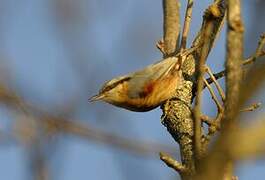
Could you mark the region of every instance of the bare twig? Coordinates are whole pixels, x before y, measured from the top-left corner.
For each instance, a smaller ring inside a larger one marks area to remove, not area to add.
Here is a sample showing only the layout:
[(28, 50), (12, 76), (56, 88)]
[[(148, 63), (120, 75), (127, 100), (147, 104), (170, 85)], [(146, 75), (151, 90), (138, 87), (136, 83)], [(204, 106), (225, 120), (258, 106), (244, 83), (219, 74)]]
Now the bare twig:
[[(208, 133), (216, 133), (215, 132), (220, 130), (220, 123), (218, 123), (218, 118), (214, 119), (215, 118), (210, 118), (210, 117), (206, 115), (202, 115), (201, 118), (202, 122), (206, 123), (209, 127), (211, 132)], [(214, 132), (213, 131), (213, 129), (215, 129)]]
[(164, 20), (164, 53), (165, 51), (164, 57), (167, 57), (172, 55), (176, 53), (176, 51), (178, 48), (178, 42), (180, 30), (180, 21), (179, 8), (179, 4), (178, 0), (163, 0)]
[(61, 132), (74, 135), (82, 138), (89, 141), (93, 141), (106, 144), (111, 146), (113, 147), (117, 147), (125, 150), (129, 152), (135, 153), (141, 155), (154, 155), (162, 149), (167, 152), (169, 152), (173, 153), (175, 148), (157, 143), (146, 142), (142, 141), (141, 142), (126, 138), (115, 135), (112, 133), (107, 133), (88, 126), (77, 122), (59, 118), (53, 117), (47, 117), (43, 120), (46, 120), (49, 129), (52, 129), (49, 131)]
[(225, 118), (224, 125), (230, 126), (232, 127), (236, 118), (237, 111), (239, 110), (239, 97), (240, 87), (242, 76), (242, 71), (241, 67), (243, 52), (243, 37), (244, 27), (241, 19), (240, 4), (240, 0), (228, 0), (228, 15), (227, 17), (228, 21), (227, 50), (226, 71), (227, 69), (226, 76), (226, 96), (227, 98), (225, 104), (225, 112), (226, 116)]
[[(257, 119), (253, 120), (253, 122), (258, 122), (250, 127), (248, 126), (244, 128), (237, 128), (236, 131), (231, 129), (225, 132), (226, 135), (221, 137), (221, 141), (214, 145), (213, 149), (207, 158), (203, 167), (203, 173), (208, 173), (204, 175), (198, 174), (197, 179), (204, 179), (204, 177), (214, 177), (217, 179), (223, 180), (223, 176), (218, 173), (223, 171), (223, 166), (221, 166), (226, 159), (231, 159), (232, 161), (240, 159), (240, 160), (245, 159), (261, 157), (264, 157), (265, 149), (264, 147), (265, 131), (264, 115), (262, 115)], [(213, 166), (209, 166), (210, 163)], [(205, 167), (209, 167), (206, 170)], [(244, 141), (241, 140), (244, 139)]]
[(193, 0), (188, 0), (187, 5), (185, 16), (184, 24), (182, 33), (181, 42), (181, 46), (180, 44), (181, 51), (186, 48), (187, 40), (190, 27), (191, 18), (192, 14)]
[[(254, 63), (258, 57), (262, 57), (265, 56), (265, 51), (263, 49), (265, 45), (265, 33), (263, 33), (260, 37), (260, 39), (258, 43), (258, 45), (256, 49), (256, 52), (251, 56), (245, 60), (242, 61), (242, 66)], [(223, 70), (219, 72), (212, 75), (217, 79), (219, 79), (225, 76), (226, 72), (227, 71)], [(213, 82), (212, 78), (208, 78), (207, 81), (209, 84), (213, 83)]]
[[(211, 70), (207, 65), (206, 67), (206, 71), (210, 77), (213, 81), (217, 89), (217, 90), (219, 93), (221, 97), (223, 102), (225, 101), (225, 95), (222, 88), (219, 83), (218, 83)], [(208, 83), (207, 80), (206, 82)]]
[(49, 174), (46, 160), (45, 153), (43, 151), (43, 147), (41, 147), (41, 141), (37, 142), (35, 142), (31, 149), (30, 155), (31, 157), (31, 168), (36, 180), (48, 180), (49, 178)]
[[(221, 132), (221, 136), (219, 138), (213, 146), (207, 157), (204, 161), (201, 166), (203, 171), (200, 171), (197, 176), (197, 179), (202, 179), (214, 177), (212, 178), (217, 179), (222, 179), (223, 172), (225, 164), (230, 160), (232, 160), (235, 158), (241, 158), (250, 152), (253, 156), (255, 153), (264, 155), (264, 142), (260, 143), (262, 139), (260, 135), (264, 134), (264, 125), (257, 125), (258, 128), (260, 127), (260, 129), (254, 129), (250, 130), (247, 129), (242, 131), (237, 128), (236, 129), (230, 128), (226, 129)], [(240, 99), (239, 103), (242, 107), (245, 103), (257, 90), (262, 84), (265, 80), (265, 63), (261, 63), (261, 64), (253, 66), (248, 73), (246, 77), (245, 83), (242, 83), (241, 88)], [(261, 145), (263, 149), (258, 150), (257, 147), (260, 148), (260, 144)], [(235, 135), (238, 139), (234, 139)], [(209, 166), (209, 164), (213, 164), (213, 166)], [(240, 135), (237, 134), (240, 133)], [(244, 141), (241, 140), (244, 139)], [(250, 143), (253, 142), (253, 144)]]
[(206, 86), (208, 89), (212, 97), (212, 98), (214, 101), (217, 107), (218, 111), (218, 113), (222, 112), (223, 111), (223, 107), (222, 106), (219, 102), (218, 99), (215, 94), (212, 88), (204, 78), (203, 79), (203, 80), (206, 85)]
[(203, 136), (205, 137), (203, 143), (203, 147), (204, 153), (206, 150), (208, 145), (211, 138), (216, 132), (220, 130), (220, 123), (224, 113), (224, 109), (220, 103), (214, 92), (212, 88), (205, 79), (203, 79), (205, 84), (209, 91), (217, 107), (218, 111), (217, 115), (215, 119), (211, 119), (207, 116), (203, 115), (201, 116), (201, 120), (207, 124), (208, 126), (208, 132), (207, 136)]
[[(226, 75), (226, 93), (225, 110), (224, 112), (225, 116), (222, 122), (222, 126), (227, 130), (231, 129), (235, 130), (237, 116), (239, 109), (240, 86), (241, 86), (242, 75), (241, 62), (243, 58), (243, 38), (244, 28), (243, 23), (241, 17), (241, 13), (240, 0), (227, 0), (227, 22), (228, 26), (227, 33), (227, 59), (225, 64), (227, 72)], [(231, 159), (227, 158), (224, 162), (223, 167), (224, 165), (224, 170), (223, 175), (225, 179), (231, 178), (233, 175), (233, 163)]]
[(200, 111), (201, 105), (201, 93), (203, 89), (204, 84), (203, 81), (203, 77), (205, 70), (204, 65), (210, 50), (208, 50), (212, 47), (212, 43), (211, 38), (212, 33), (216, 27), (214, 25), (213, 17), (217, 16), (217, 17), (221, 15), (222, 14), (220, 10), (219, 9), (218, 4), (212, 4), (206, 11), (204, 17), (207, 21), (206, 20), (204, 28), (202, 32), (201, 39), (203, 40), (203, 44), (199, 58), (199, 62), (197, 64), (197, 81), (195, 105), (193, 113), (195, 121), (194, 125), (194, 129), (195, 151), (196, 155), (195, 157), (198, 161), (201, 157), (201, 150), (202, 152), (201, 145), (201, 139), (202, 135), (201, 128), (201, 109)]
[(206, 115), (201, 115), (201, 121), (205, 123), (209, 126), (212, 125), (213, 119)]
[(145, 142), (140, 142), (121, 137), (92, 128), (87, 125), (81, 124), (76, 121), (70, 121), (65, 118), (67, 117), (56, 117), (43, 112), (39, 109), (34, 106), (30, 105), (24, 101), (18, 96), (0, 85), (1, 88), (0, 97), (1, 102), (6, 104), (16, 109), (17, 108), (27, 115), (31, 113), (40, 117), (35, 118), (42, 120), (38, 123), (44, 123), (47, 128), (47, 133), (55, 133), (63, 132), (68, 134), (72, 134), (76, 136), (81, 137), (88, 140), (92, 140), (96, 142), (100, 142), (115, 147), (121, 148), (137, 154), (151, 155), (155, 155), (156, 152), (163, 150), (169, 152), (173, 152), (175, 148), (157, 143)]
[[(241, 77), (241, 64), (243, 49), (243, 32), (244, 28), (241, 19), (240, 4), (240, 0), (228, 0), (227, 3), (228, 10), (227, 17), (228, 21), (227, 50), (227, 55), (226, 68), (227, 72), (226, 81), (226, 88), (225, 115), (224, 119), (222, 121), (222, 127), (223, 131), (219, 141), (216, 142), (216, 147), (211, 150), (212, 153), (209, 154), (202, 164), (201, 169), (202, 171), (199, 172), (196, 179), (231, 179), (232, 175), (233, 165), (231, 158), (228, 154), (224, 154), (230, 147), (225, 144), (227, 142), (220, 140), (226, 138), (228, 132), (236, 132), (236, 121), (239, 109), (239, 104)], [(212, 167), (208, 165), (212, 163)], [(219, 149), (215, 149), (218, 147)]]
[(263, 52), (264, 52), (263, 49), (265, 45), (265, 33), (263, 33), (260, 37), (260, 38), (257, 49), (256, 50), (255, 54), (252, 61), (254, 62), (257, 58), (259, 55), (260, 54)]
[(164, 45), (164, 41), (163, 40), (164, 39), (160, 40), (156, 43), (156, 47), (159, 49), (162, 54), (165, 54)]
[[(255, 53), (254, 55), (247, 59), (242, 62), (242, 65), (246, 65), (251, 64), (255, 62), (257, 58), (265, 56), (265, 51), (264, 50), (262, 51), (257, 54)], [(265, 38), (264, 39), (265, 41)]]
[(240, 110), (240, 112), (246, 112), (253, 111), (260, 107), (261, 105), (261, 103), (255, 103), (250, 106), (246, 108)]
[(177, 161), (169, 155), (163, 152), (160, 152), (160, 159), (164, 162), (165, 162), (166, 165), (172, 168), (177, 171), (177, 172), (181, 174), (186, 173), (187, 173), (188, 169), (179, 162)]

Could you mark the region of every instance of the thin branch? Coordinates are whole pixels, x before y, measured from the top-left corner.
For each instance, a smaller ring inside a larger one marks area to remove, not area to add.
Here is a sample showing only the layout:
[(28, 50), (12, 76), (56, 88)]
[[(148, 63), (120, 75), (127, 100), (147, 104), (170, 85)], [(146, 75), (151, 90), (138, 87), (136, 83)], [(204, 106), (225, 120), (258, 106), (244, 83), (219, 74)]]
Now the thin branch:
[(257, 58), (260, 53), (264, 52), (263, 49), (265, 45), (265, 33), (263, 33), (260, 37), (260, 38), (257, 49), (256, 50), (254, 57), (252, 61), (254, 62)]
[[(224, 3), (225, 5), (224, 0), (215, 0), (213, 4), (208, 7), (204, 13), (203, 21), (202, 26), (196, 37), (193, 41), (192, 46), (193, 46), (199, 43), (199, 42), (203, 42), (205, 40), (202, 38), (203, 34), (204, 29), (205, 31), (205, 25), (206, 27), (209, 22), (214, 23), (213, 28), (214, 26), (212, 34), (210, 37), (209, 51), (210, 50), (211, 50), (214, 44), (218, 38), (218, 34), (219, 35), (224, 24), (225, 16), (226, 9), (225, 8)], [(201, 53), (198, 50), (198, 54), (194, 54), (196, 59), (200, 58), (197, 56)]]
[[(202, 135), (201, 130), (201, 114), (200, 110), (201, 96), (201, 92), (203, 88), (204, 84), (203, 81), (204, 67), (203, 67), (207, 57), (223, 24), (225, 12), (223, 4), (223, 1), (215, 1), (215, 3), (208, 7), (208, 8), (205, 13), (204, 17), (205, 21), (204, 20), (203, 25), (201, 31), (201, 35), (197, 37), (196, 38), (194, 42), (199, 41), (203, 41), (204, 43), (200, 53), (196, 55), (199, 60), (199, 62), (197, 65), (197, 79), (196, 98), (195, 105), (193, 113), (195, 121), (194, 128), (195, 151), (197, 160), (201, 158), (200, 154), (202, 150), (201, 139)], [(215, 34), (212, 33), (214, 32)]]
[[(210, 118), (210, 117), (206, 115), (202, 115), (201, 118), (202, 122), (203, 122), (208, 125), (210, 129), (208, 130), (212, 132), (209, 132), (210, 134), (215, 133), (215, 132), (220, 130), (220, 123), (218, 123), (218, 116), (214, 119), (215, 118)], [(215, 129), (214, 132), (211, 130)]]
[(214, 100), (215, 103), (217, 107), (218, 111), (218, 113), (222, 112), (223, 111), (223, 107), (222, 106), (219, 102), (218, 99), (215, 94), (212, 88), (204, 78), (203, 79), (203, 80), (211, 95), (213, 100)]
[[(265, 51), (263, 49), (265, 45), (265, 33), (263, 33), (260, 37), (260, 39), (258, 43), (258, 45), (256, 49), (256, 52), (250, 57), (245, 60), (242, 61), (242, 66), (254, 63), (255, 62), (257, 58), (265, 56)], [(225, 76), (226, 72), (226, 70), (223, 70), (219, 72), (212, 75), (217, 79), (217, 80)], [(213, 83), (213, 80), (210, 78), (208, 78), (207, 81), (209, 84)]]
[(41, 141), (37, 141), (39, 142), (35, 142), (34, 145), (32, 145), (30, 154), (31, 158), (31, 168), (32, 172), (34, 175), (36, 180), (48, 180), (49, 178), (49, 173), (47, 165), (47, 157), (45, 157), (45, 153), (43, 151), (43, 147), (41, 147)]
[[(204, 177), (209, 177), (209, 174), (214, 175), (210, 177), (218, 177), (221, 168), (222, 169), (223, 168), (223, 164), (230, 158), (231, 160), (231, 145), (233, 146), (234, 145), (241, 148), (242, 146), (237, 143), (233, 143), (236, 142), (247, 142), (248, 147), (256, 147), (256, 144), (252, 145), (248, 143), (253, 142), (253, 137), (256, 140), (261, 139), (255, 135), (254, 135), (248, 132), (247, 131), (246, 136), (252, 138), (252, 139), (246, 140), (247, 139), (241, 136), (239, 139), (235, 140), (231, 138), (238, 130), (235, 130), (231, 128), (229, 129), (224, 130), (220, 137), (220, 138), (212, 149), (207, 159), (208, 160), (203, 163), (206, 167), (207, 165), (212, 163), (215, 164), (216, 160), (221, 160), (216, 166), (212, 166), (212, 167), (206, 170), (209, 171), (205, 173), (205, 169), (203, 167), (205, 175)], [(244, 83), (242, 83), (241, 88), (240, 99), (239, 103), (241, 106), (245, 104), (249, 98), (251, 98), (254, 94), (261, 86), (265, 79), (265, 65), (264, 60), (261, 64), (255, 65), (249, 70)], [(252, 152), (259, 153), (259, 151), (255, 150)], [(264, 143), (262, 143), (262, 147), (264, 147)], [(230, 141), (231, 141), (230, 144), (226, 144)], [(256, 129), (252, 132), (257, 131)], [(264, 128), (262, 131), (264, 132)], [(241, 140), (244, 139), (244, 141)], [(238, 154), (240, 153), (235, 153)]]
[[(240, 91), (242, 76), (242, 70), (241, 66), (243, 57), (243, 50), (244, 42), (243, 44), (244, 30), (244, 26), (241, 17), (241, 11), (240, 0), (227, 0), (227, 26), (228, 24), (227, 33), (227, 42), (226, 40), (227, 56), (225, 66), (227, 71), (226, 74), (226, 95), (225, 108), (224, 112), (225, 116), (222, 121), (221, 128), (225, 128), (226, 131), (230, 129), (234, 130), (236, 129), (237, 119), (239, 108)], [(227, 158), (224, 162), (223, 167), (224, 167), (223, 176), (227, 179), (233, 177), (233, 163), (231, 159)]]
[(198, 161), (201, 157), (202, 148), (201, 141), (202, 134), (201, 129), (201, 95), (203, 88), (204, 84), (203, 81), (203, 77), (205, 70), (204, 65), (208, 56), (210, 50), (208, 50), (212, 47), (212, 43), (211, 38), (212, 33), (216, 27), (214, 25), (214, 18), (212, 17), (218, 16), (216, 17), (221, 16), (222, 13), (221, 13), (219, 9), (218, 4), (212, 4), (206, 11), (204, 17), (206, 20), (202, 34), (201, 40), (203, 41), (203, 45), (199, 57), (199, 61), (197, 64), (197, 74), (196, 80), (197, 84), (196, 91), (196, 96), (194, 109), (193, 113), (194, 119), (194, 137), (195, 143), (194, 141), (195, 149), (195, 157)]
[(246, 108), (240, 110), (240, 112), (246, 112), (253, 111), (260, 107), (261, 105), (261, 103), (255, 103), (250, 106)]
[(161, 40), (160, 40), (156, 43), (156, 47), (159, 49), (162, 54), (165, 54), (164, 43), (163, 39)]
[(159, 155), (160, 155), (160, 159), (168, 166), (172, 168), (181, 174), (186, 173), (187, 173), (188, 169), (179, 162), (177, 161), (169, 155), (163, 152), (160, 152)]
[[(243, 33), (244, 29), (243, 24), (241, 19), (240, 4), (240, 0), (227, 0), (227, 6), (228, 10), (227, 17), (228, 22), (227, 41), (227, 53), (226, 68), (227, 72), (226, 81), (226, 88), (225, 115), (224, 119), (222, 121), (222, 133), (219, 140), (216, 142), (216, 146), (212, 148), (208, 156), (204, 159), (200, 169), (201, 170), (194, 179), (231, 179), (232, 175), (233, 164), (230, 156), (226, 153), (230, 146), (226, 144), (228, 142), (222, 140), (226, 139), (228, 132), (236, 132), (236, 121), (239, 109), (240, 89), (242, 75), (241, 63), (243, 51)], [(211, 164), (211, 166), (208, 165)]]
[(224, 113), (223, 112), (219, 112), (215, 118), (215, 119), (204, 119), (207, 117), (202, 116), (202, 118), (205, 118), (201, 120), (203, 120), (203, 122), (205, 122), (208, 126), (208, 132), (204, 139), (203, 143), (203, 147), (206, 149), (207, 148), (210, 141), (213, 136), (217, 132), (221, 130), (221, 121), (224, 115)]
[(221, 104), (220, 104), (218, 99), (215, 94), (212, 88), (205, 79), (203, 79), (205, 84), (209, 91), (217, 107), (218, 111), (217, 115), (215, 119), (211, 119), (207, 116), (203, 115), (201, 116), (201, 120), (207, 124), (208, 126), (208, 133), (203, 140), (203, 145), (204, 152), (205, 152), (211, 138), (216, 132), (220, 130), (220, 123), (223, 116), (224, 110), (224, 109)]
[(189, 31), (190, 30), (190, 26), (192, 14), (193, 4), (193, 0), (188, 0), (187, 5), (185, 16), (184, 25), (182, 35), (180, 49), (181, 47), (181, 52), (184, 49), (186, 49), (187, 40)]
[[(217, 89), (217, 90), (219, 93), (221, 97), (223, 102), (225, 101), (225, 95), (222, 88), (219, 83), (218, 83), (211, 70), (207, 65), (206, 67), (206, 71), (210, 77), (213, 81)], [(208, 83), (207, 80), (206, 82)]]
[[(264, 115), (261, 115), (258, 119), (254, 119), (253, 122), (258, 122), (253, 125), (242, 128), (237, 128), (236, 130), (228, 129), (222, 134), (219, 140), (216, 141), (219, 143), (214, 144), (210, 153), (204, 162), (201, 170), (194, 179), (198, 179), (203, 180), (213, 176), (215, 180), (216, 179), (223, 180), (222, 172), (223, 170), (223, 163), (227, 161), (227, 159), (236, 160), (240, 160), (244, 159), (264, 157), (265, 149), (264, 147), (265, 131)], [(209, 166), (210, 163), (213, 166)]]
[(136, 141), (118, 136), (111, 133), (107, 133), (88, 126), (83, 124), (78, 123), (78, 120), (74, 121), (70, 121), (64, 117), (56, 117), (48, 114), (35, 107), (30, 105), (24, 101), (18, 96), (14, 93), (7, 90), (4, 86), (0, 84), (0, 101), (5, 104), (15, 109), (20, 110), (27, 115), (29, 114), (39, 116), (35, 118), (40, 120), (39, 124), (43, 122), (47, 129), (47, 133), (57, 133), (62, 132), (80, 137), (90, 141), (91, 140), (97, 142), (104, 143), (113, 147), (117, 147), (137, 154), (152, 155), (162, 150), (169, 152), (174, 152), (174, 147), (169, 146), (157, 143), (148, 142)]
[(201, 115), (201, 121), (205, 123), (209, 126), (211, 126), (213, 123), (213, 119), (206, 115)]
[(180, 21), (179, 8), (179, 4), (178, 0), (163, 0), (164, 21), (164, 28), (163, 26), (164, 32), (164, 53), (165, 51), (164, 57), (167, 57), (175, 54), (178, 48), (178, 41), (180, 30)]
[(175, 148), (170, 146), (164, 145), (158, 143), (154, 143), (145, 141), (137, 141), (115, 135), (112, 133), (107, 133), (94, 128), (89, 127), (87, 124), (76, 123), (78, 122), (54, 117), (47, 117), (43, 120), (45, 120), (48, 126), (48, 128), (51, 131), (55, 130), (55, 132), (61, 132), (74, 135), (75, 136), (85, 139), (85, 140), (98, 142), (109, 145), (113, 147), (120, 148), (125, 150), (129, 152), (135, 153), (141, 155), (151, 155), (151, 156), (158, 152), (162, 150), (172, 153), (172, 151), (173, 153)]
[(227, 50), (226, 71), (227, 69), (226, 76), (226, 89), (227, 87), (226, 93), (225, 112), (226, 116), (225, 118), (224, 125), (230, 126), (234, 126), (235, 118), (236, 120), (236, 115), (239, 110), (239, 97), (240, 87), (242, 76), (242, 71), (241, 67), (243, 54), (243, 37), (244, 27), (241, 19), (240, 4), (240, 0), (229, 0), (227, 5), (228, 9), (228, 14), (227, 18), (228, 22), (227, 39)]

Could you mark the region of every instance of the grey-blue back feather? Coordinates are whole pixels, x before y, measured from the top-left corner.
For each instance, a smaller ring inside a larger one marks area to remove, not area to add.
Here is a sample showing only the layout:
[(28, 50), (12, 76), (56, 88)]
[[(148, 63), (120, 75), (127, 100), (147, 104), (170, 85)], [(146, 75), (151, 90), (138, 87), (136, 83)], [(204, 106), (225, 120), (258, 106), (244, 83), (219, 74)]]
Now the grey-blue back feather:
[(178, 58), (174, 57), (170, 57), (157, 62), (157, 63), (150, 65), (143, 69), (131, 74), (133, 77), (129, 82), (128, 88), (129, 90), (128, 95), (132, 98), (139, 98), (142, 91), (143, 91), (145, 84), (151, 81), (154, 81), (162, 77), (170, 71), (175, 65), (178, 61)]

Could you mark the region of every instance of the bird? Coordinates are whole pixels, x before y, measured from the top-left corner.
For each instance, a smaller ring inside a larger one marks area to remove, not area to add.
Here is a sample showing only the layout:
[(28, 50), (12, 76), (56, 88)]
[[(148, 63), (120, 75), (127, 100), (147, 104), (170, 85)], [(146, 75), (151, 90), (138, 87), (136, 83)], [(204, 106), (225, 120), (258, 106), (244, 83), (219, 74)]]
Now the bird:
[(89, 98), (90, 102), (102, 100), (103, 101), (118, 107), (137, 112), (144, 112), (152, 110), (159, 106), (169, 99), (173, 96), (177, 89), (181, 88), (183, 83), (183, 77), (181, 69), (181, 64), (182, 64), (180, 56), (173, 56), (161, 60), (153, 64), (149, 65), (142, 69), (125, 75), (119, 76), (105, 83), (100, 90), (98, 94)]

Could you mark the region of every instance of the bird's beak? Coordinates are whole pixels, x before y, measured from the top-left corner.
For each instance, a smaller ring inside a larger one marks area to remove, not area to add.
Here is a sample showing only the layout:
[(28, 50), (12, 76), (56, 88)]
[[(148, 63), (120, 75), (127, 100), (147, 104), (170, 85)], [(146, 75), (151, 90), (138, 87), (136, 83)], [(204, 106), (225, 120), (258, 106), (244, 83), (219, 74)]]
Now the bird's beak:
[(89, 102), (93, 102), (96, 101), (101, 100), (105, 97), (104, 94), (101, 94), (93, 96), (87, 100), (89, 100)]

